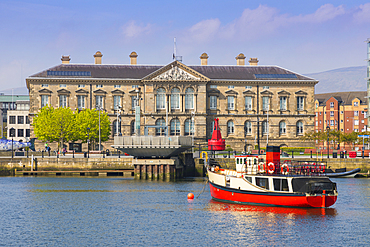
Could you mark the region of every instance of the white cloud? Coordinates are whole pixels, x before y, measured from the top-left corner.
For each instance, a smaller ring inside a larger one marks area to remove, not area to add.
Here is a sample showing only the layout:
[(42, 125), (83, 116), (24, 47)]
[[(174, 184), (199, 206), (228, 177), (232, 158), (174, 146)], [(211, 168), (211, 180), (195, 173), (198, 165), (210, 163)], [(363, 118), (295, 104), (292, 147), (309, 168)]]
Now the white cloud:
[(336, 7), (331, 4), (324, 4), (326, 5), (322, 5), (319, 9), (315, 11), (315, 13), (297, 17), (298, 18), (293, 17), (292, 20), (299, 22), (316, 23), (320, 23), (328, 21), (333, 19), (341, 15), (345, 14), (346, 11), (342, 5)]
[(221, 23), (219, 19), (210, 19), (208, 20), (204, 20), (194, 25), (187, 31), (187, 35), (188, 39), (191, 39), (192, 41), (203, 42), (207, 41), (211, 39), (216, 35), (219, 30)]
[(365, 3), (367, 4), (360, 5), (356, 12), (355, 12), (353, 16), (356, 23), (366, 23), (370, 22), (370, 3)]
[(152, 32), (153, 25), (148, 23), (144, 26), (137, 25), (135, 21), (131, 21), (122, 27), (123, 33), (126, 38), (135, 38), (144, 34), (148, 34)]

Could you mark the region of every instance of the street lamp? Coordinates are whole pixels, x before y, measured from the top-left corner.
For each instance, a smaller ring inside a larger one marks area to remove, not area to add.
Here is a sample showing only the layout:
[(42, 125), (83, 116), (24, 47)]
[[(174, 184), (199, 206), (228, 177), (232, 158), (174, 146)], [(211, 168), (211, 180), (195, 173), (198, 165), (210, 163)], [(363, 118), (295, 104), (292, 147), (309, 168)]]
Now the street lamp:
[(12, 151), (12, 159), (14, 157), (13, 142), (13, 138), (15, 133), (15, 129), (12, 127), (10, 130), (10, 135), (12, 138), (12, 149), (11, 147)]
[(326, 128), (327, 134), (327, 157), (329, 160), (329, 136), (330, 128), (328, 124)]
[(88, 152), (88, 159), (89, 157), (89, 141), (90, 143), (89, 137), (89, 133), (90, 129), (91, 128), (87, 127), (87, 134), (88, 140), (87, 138)]

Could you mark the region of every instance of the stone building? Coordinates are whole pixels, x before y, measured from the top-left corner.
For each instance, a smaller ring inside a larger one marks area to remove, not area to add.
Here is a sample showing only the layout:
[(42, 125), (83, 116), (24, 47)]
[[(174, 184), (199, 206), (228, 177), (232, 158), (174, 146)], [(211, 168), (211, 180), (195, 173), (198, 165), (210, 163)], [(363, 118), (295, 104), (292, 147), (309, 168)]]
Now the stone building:
[[(26, 81), (30, 96), (30, 117), (32, 123), (32, 117), (45, 105), (56, 107), (69, 107), (73, 110), (100, 107), (109, 115), (112, 124), (111, 139), (104, 144), (104, 148), (109, 148), (113, 143), (113, 136), (118, 134), (129, 135), (135, 134), (135, 107), (137, 103), (140, 107), (140, 134), (144, 135), (144, 126), (163, 126), (168, 124), (168, 135), (194, 135), (194, 143), (205, 142), (211, 137), (214, 119), (218, 117), (222, 135), (226, 140), (226, 144), (237, 150), (250, 149), (257, 143), (257, 125), (260, 125), (260, 146), (265, 147), (268, 140), (269, 145), (290, 146), (312, 146), (311, 142), (302, 142), (298, 139), (304, 132), (314, 130), (314, 86), (318, 81), (277, 66), (260, 66), (256, 58), (250, 58), (249, 65), (245, 65), (245, 55), (239, 54), (236, 58), (237, 65), (227, 66), (208, 65), (208, 55), (203, 52), (199, 66), (188, 66), (176, 60), (166, 65), (137, 65), (137, 55), (134, 51), (130, 55), (131, 63), (127, 65), (102, 65), (102, 53), (98, 52), (94, 55), (96, 64), (70, 64), (70, 56), (63, 56), (61, 64), (28, 77)], [(159, 128), (149, 128), (149, 135), (163, 135), (165, 131)], [(36, 142), (36, 150), (41, 143)], [(33, 133), (31, 126), (31, 138)]]

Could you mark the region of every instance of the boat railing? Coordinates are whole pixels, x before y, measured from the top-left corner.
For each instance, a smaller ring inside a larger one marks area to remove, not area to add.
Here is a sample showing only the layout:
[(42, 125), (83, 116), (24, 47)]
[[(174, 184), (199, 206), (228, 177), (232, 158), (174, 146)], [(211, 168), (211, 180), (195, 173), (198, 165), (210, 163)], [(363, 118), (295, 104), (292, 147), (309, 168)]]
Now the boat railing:
[(321, 163), (300, 161), (301, 162), (288, 162), (273, 164), (270, 163), (261, 168), (259, 164), (259, 166), (257, 174), (272, 175), (280, 175), (291, 176), (295, 175), (308, 176), (324, 176), (325, 174), (326, 169), (327, 165), (325, 163)]

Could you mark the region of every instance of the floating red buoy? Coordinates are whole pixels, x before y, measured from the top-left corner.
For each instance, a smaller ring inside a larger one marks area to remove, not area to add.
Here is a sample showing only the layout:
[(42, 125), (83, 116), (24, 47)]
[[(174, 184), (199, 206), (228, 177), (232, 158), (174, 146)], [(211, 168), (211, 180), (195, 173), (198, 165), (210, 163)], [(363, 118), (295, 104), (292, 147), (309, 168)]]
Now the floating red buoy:
[(194, 199), (194, 194), (193, 193), (189, 193), (187, 196), (188, 199)]

